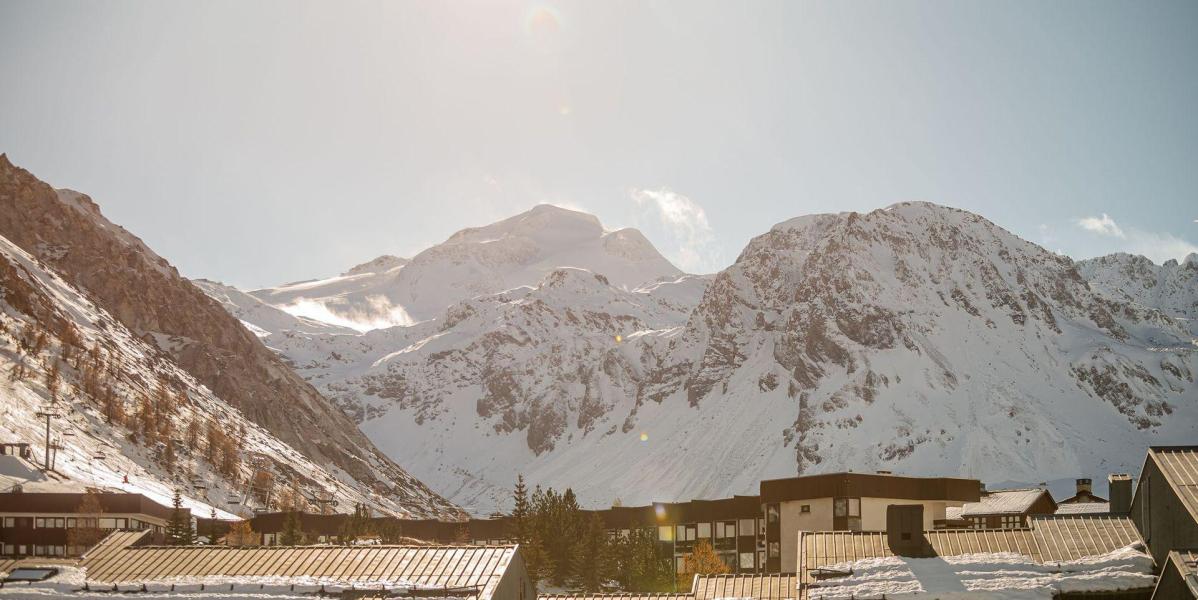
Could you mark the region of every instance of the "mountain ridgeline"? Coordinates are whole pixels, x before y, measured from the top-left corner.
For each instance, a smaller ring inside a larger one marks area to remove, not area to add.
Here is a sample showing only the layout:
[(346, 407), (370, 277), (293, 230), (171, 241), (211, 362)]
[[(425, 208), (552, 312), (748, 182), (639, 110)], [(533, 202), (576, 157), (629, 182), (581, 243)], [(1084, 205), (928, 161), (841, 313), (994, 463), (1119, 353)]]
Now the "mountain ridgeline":
[(1150, 268), (1131, 258), (1075, 262), (1017, 237), (976, 214), (927, 203), (904, 203), (868, 213), (811, 215), (786, 221), (751, 241), (732, 266), (712, 276), (684, 275), (672, 266), (636, 230), (607, 231), (590, 215), (546, 205), (489, 226), (464, 230), (408, 261), (387, 256), (335, 278), (248, 292), (261, 306), (216, 283), (205, 288), (238, 315), (316, 305), (347, 319), (384, 310), (406, 315), (405, 322), (349, 335), (258, 324), (265, 341), (356, 421), (375, 443), (439, 492), (476, 513), (502, 507), (518, 471), (537, 484), (574, 488), (584, 502), (672, 500), (752, 492), (760, 479), (810, 472), (884, 469), (925, 474), (960, 474), (992, 481), (1034, 481), (1133, 469), (1146, 444), (1186, 441), (1198, 433), (1198, 390), (1192, 332), (1196, 260)]
[[(133, 235), (104, 218), (97, 206), (87, 196), (67, 190), (55, 190), (0, 155), (0, 235), (50, 269), (102, 310), (158, 351), (222, 401), (311, 461), (327, 468), (343, 484), (352, 485), (377, 509), (394, 514), (456, 516), (459, 509), (430, 490), (375, 447), (352, 422), (231, 315)], [(296, 473), (279, 479), (310, 478), (316, 474)], [(328, 483), (310, 481), (315, 490)]]

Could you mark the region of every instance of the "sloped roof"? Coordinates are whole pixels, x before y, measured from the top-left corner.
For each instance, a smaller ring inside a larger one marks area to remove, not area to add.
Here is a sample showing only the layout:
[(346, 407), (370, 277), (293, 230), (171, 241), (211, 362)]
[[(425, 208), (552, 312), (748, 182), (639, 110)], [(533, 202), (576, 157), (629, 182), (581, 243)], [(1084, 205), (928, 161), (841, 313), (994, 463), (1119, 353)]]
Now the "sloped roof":
[(94, 587), (135, 585), (149, 583), (237, 581), (301, 581), (306, 584), (408, 586), (450, 590), (455, 595), (485, 600), (491, 597), (516, 553), (517, 546), (357, 546), (253, 547), (203, 546), (136, 546), (145, 532), (113, 533), (82, 559), (89, 585)]
[(1082, 514), (1104, 514), (1110, 512), (1110, 504), (1107, 502), (1086, 502), (1080, 503), (1059, 504), (1055, 514), (1059, 515)]
[(759, 600), (782, 600), (798, 598), (797, 588), (798, 580), (794, 574), (720, 574), (718, 575), (696, 575), (692, 588), (692, 593), (697, 600), (712, 600), (720, 598), (751, 598)]
[(1193, 519), (1198, 523), (1198, 445), (1187, 447), (1156, 447), (1150, 448), (1149, 453), (1153, 458), (1164, 476)]
[[(1027, 556), (1037, 563), (1059, 562), (1104, 554), (1142, 541), (1132, 521), (1122, 516), (1086, 516), (1059, 516), (1031, 517), (1029, 528), (1013, 529), (966, 529), (925, 531), (925, 536), (935, 556), (948, 556), (1009, 552)], [(857, 560), (893, 556), (885, 532), (834, 531), (830, 532), (800, 532), (798, 573), (800, 586), (806, 586), (814, 580), (810, 570)]]
[(984, 494), (978, 502), (968, 502), (961, 507), (960, 517), (1003, 514), (1025, 514), (1037, 500), (1049, 492), (1039, 488), (1023, 489), (997, 490)]
[(627, 592), (629, 593), (589, 594), (559, 594), (539, 595), (537, 600), (695, 600), (695, 595), (682, 592), (672, 593), (645, 593)]

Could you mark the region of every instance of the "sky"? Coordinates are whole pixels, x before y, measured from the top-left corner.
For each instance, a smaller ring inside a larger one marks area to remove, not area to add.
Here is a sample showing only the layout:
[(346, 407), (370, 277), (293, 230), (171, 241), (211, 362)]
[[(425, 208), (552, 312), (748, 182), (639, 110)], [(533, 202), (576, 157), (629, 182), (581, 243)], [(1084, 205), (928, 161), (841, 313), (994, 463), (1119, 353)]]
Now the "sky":
[(384, 253), (411, 256), (462, 228), (483, 225), (546, 202), (593, 212), (610, 228), (637, 226), (676, 264), (690, 272), (714, 272), (730, 264), (749, 240), (782, 220), (814, 212), (870, 211), (901, 201), (924, 200), (971, 210), (1044, 247), (1079, 259), (1124, 250), (1162, 262), (1198, 249), (1198, 2), (1020, 1), (554, 2), (77, 2), (0, 0), (0, 152), (48, 183), (89, 193), (109, 218), (133, 231), (190, 277), (206, 277), (249, 288), (335, 274)]

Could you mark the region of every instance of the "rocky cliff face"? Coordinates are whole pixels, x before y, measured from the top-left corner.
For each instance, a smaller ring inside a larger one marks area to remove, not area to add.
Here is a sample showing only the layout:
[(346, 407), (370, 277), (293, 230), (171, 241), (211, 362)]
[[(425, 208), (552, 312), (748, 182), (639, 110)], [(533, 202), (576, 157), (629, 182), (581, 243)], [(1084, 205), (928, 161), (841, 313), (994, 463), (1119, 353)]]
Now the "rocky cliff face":
[(49, 265), (72, 285), (90, 295), (94, 302), (138, 335), (150, 340), (177, 364), (231, 406), (315, 462), (341, 472), (385, 501), (380, 506), (402, 507), (415, 514), (456, 515), (455, 507), (435, 494), (376, 449), (349, 420), (218, 304), (177, 273), (167, 261), (155, 254), (137, 238), (104, 218), (95, 204), (83, 194), (55, 190), (0, 156), (0, 234)]
[[(915, 473), (955, 473), (995, 481), (1036, 481), (1135, 468), (1146, 444), (1185, 440), (1198, 432), (1195, 353), (1185, 322), (1150, 306), (1095, 291), (1071, 261), (1019, 238), (974, 214), (918, 202), (872, 212), (806, 216), (782, 223), (752, 241), (732, 266), (710, 278), (681, 278), (626, 290), (602, 270), (553, 269), (534, 284), (504, 287), (451, 303), (430, 321), (343, 337), (276, 330), (266, 340), (356, 419), (375, 442), (450, 497), (481, 512), (502, 504), (517, 471), (541, 485), (573, 486), (587, 502), (681, 499), (751, 492), (759, 479), (819, 471), (889, 469)], [(481, 227), (453, 236), (451, 240), (495, 239)], [(451, 440), (473, 439), (468, 450)]]
[(1078, 271), (1095, 290), (1121, 301), (1156, 310), (1185, 321), (1193, 334), (1198, 335), (1198, 254), (1190, 254), (1180, 263), (1173, 259), (1158, 266), (1145, 257), (1119, 253), (1078, 262)]

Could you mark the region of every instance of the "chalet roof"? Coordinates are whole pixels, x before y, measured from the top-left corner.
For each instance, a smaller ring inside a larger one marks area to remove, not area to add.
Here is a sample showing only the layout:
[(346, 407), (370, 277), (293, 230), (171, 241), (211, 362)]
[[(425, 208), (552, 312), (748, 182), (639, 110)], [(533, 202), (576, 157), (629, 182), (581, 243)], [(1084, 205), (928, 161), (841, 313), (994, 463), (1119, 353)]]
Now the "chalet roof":
[(444, 589), (450, 595), (486, 600), (492, 596), (517, 551), (517, 546), (307, 546), (303, 547), (139, 546), (145, 532), (113, 533), (84, 556), (82, 562), (89, 585), (94, 588), (112, 586), (122, 589), (150, 584), (159, 585), (242, 582), (297, 583), (307, 585), (380, 588), (387, 587), (410, 587)]
[(1110, 512), (1110, 504), (1107, 502), (1086, 502), (1080, 503), (1059, 504), (1055, 514), (1060, 515), (1099, 514), (1105, 514)]
[[(982, 495), (979, 501), (966, 503), (960, 508), (959, 517), (969, 517), (985, 515), (1024, 514), (1030, 510), (1037, 500), (1047, 494), (1051, 500), (1051, 495), (1045, 490), (1038, 488), (995, 490)], [(946, 516), (950, 513), (946, 512)]]
[[(934, 530), (923, 533), (935, 556), (951, 556), (1008, 552), (1026, 556), (1038, 563), (1060, 562), (1104, 554), (1142, 541), (1132, 521), (1123, 516), (1032, 516), (1028, 528), (991, 530), (983, 529)], [(811, 570), (862, 559), (891, 557), (895, 554), (889, 549), (886, 532), (866, 532), (836, 531), (832, 532), (800, 532), (798, 569), (800, 585), (805, 586), (815, 581)]]
[(713, 600), (721, 598), (751, 598), (759, 600), (784, 600), (798, 598), (798, 578), (793, 574), (721, 574), (719, 575), (696, 575), (692, 587), (692, 593), (697, 600)]
[(1153, 447), (1149, 449), (1149, 455), (1156, 463), (1176, 495), (1195, 521), (1198, 522), (1198, 446), (1186, 446), (1184, 447)]
[(941, 500), (975, 502), (980, 499), (980, 481), (973, 479), (942, 477), (924, 477), (895, 475), (887, 473), (855, 473), (850, 472), (804, 476), (760, 481), (761, 502), (766, 503), (830, 497), (870, 497), (917, 500)]
[(1174, 550), (1169, 552), (1167, 561), (1177, 572), (1181, 579), (1191, 586), (1192, 591), (1198, 580), (1198, 550), (1192, 549), (1187, 550)]

